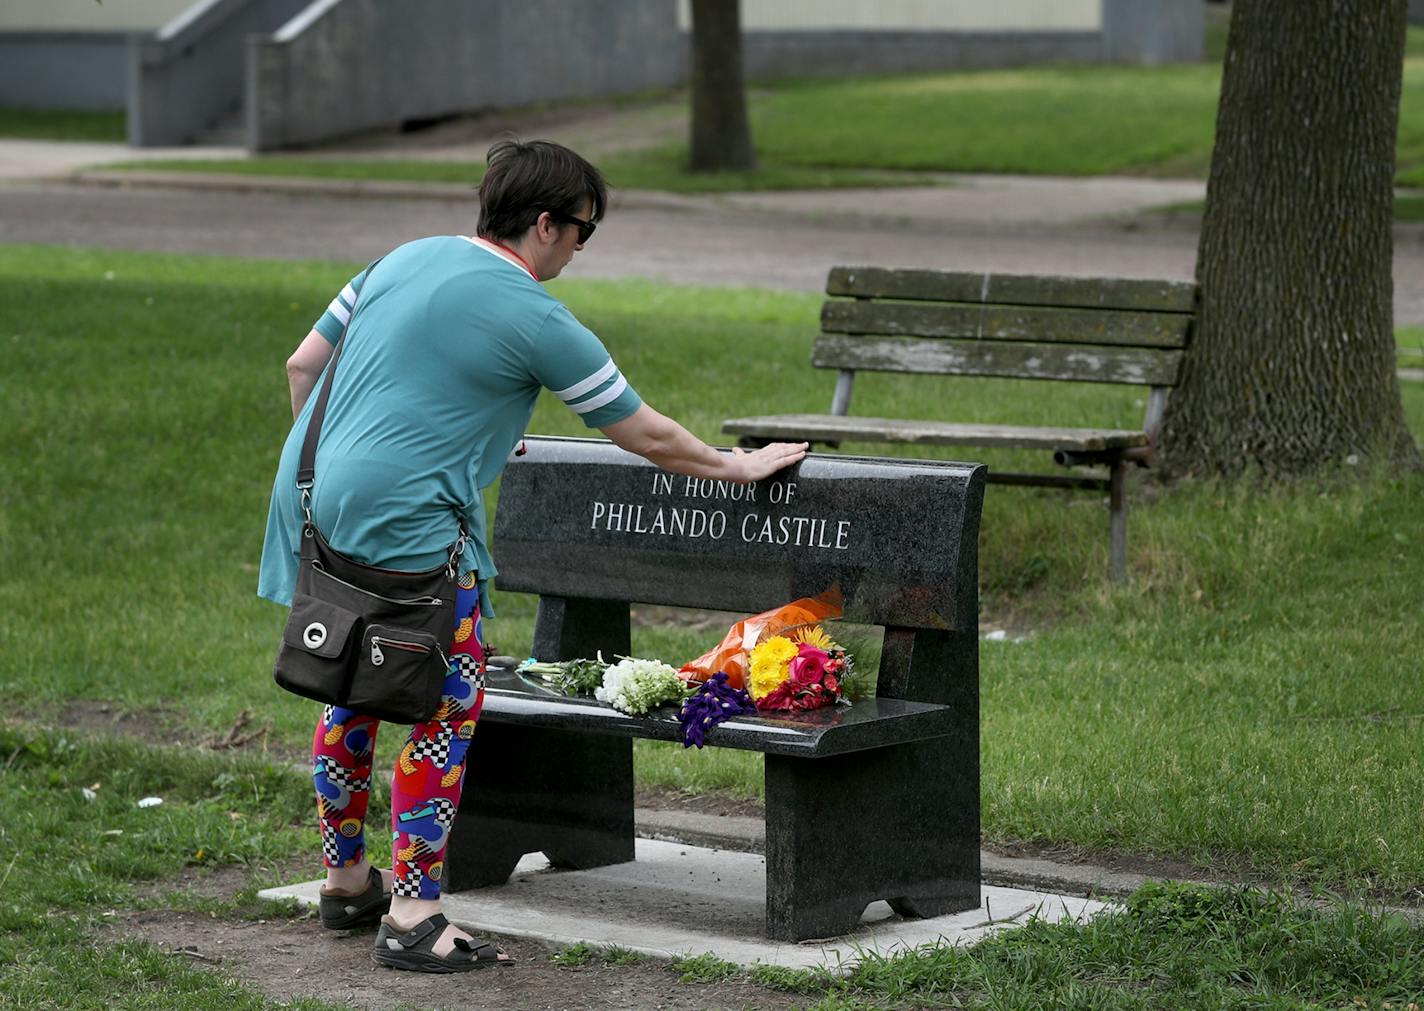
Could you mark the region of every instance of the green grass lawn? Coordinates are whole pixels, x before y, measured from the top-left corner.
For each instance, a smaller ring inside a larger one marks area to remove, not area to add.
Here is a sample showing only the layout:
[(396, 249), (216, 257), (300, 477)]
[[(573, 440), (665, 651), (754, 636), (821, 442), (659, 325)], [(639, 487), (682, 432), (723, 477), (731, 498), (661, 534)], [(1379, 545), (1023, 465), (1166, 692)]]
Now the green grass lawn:
[[(266, 999), (227, 973), (237, 969), (230, 954), (219, 966), (192, 964), (179, 955), (122, 936), (123, 911), (170, 908), (233, 920), (272, 922), (303, 915), (290, 904), (257, 901), (256, 890), (278, 883), (287, 857), (317, 849), (306, 780), (258, 759), (116, 738), (100, 738), (0, 725), (0, 842), (9, 856), (0, 872), (0, 1007), (20, 1009), (242, 1011), (275, 1008), (315, 1011), (343, 1006), (310, 998), (282, 1003)], [(700, 984), (736, 980), (800, 997), (808, 1007), (839, 1010), (928, 1006), (1036, 1010), (1048, 1007), (1144, 1009), (1207, 1008), (1403, 1007), (1424, 995), (1424, 929), (1361, 906), (1339, 905), (1316, 911), (1286, 896), (1168, 884), (1144, 885), (1119, 908), (1083, 924), (1036, 921), (967, 949), (932, 945), (890, 955), (867, 953), (842, 973), (759, 966), (743, 970), (705, 953), (666, 964), (667, 987), (694, 1005)], [(201, 899), (162, 886), (182, 869), (224, 866), (243, 867), (246, 884), (227, 900)], [(641, 962), (633, 951), (579, 944), (554, 952), (548, 958), (564, 969)], [(162, 806), (140, 809), (136, 803), (145, 796), (162, 796)], [(591, 985), (570, 977), (570, 1000)], [(387, 815), (377, 804), (370, 813), (374, 822)]]
[[(265, 1006), (254, 997), (140, 945), (98, 948), (80, 943), (96, 910), (139, 901), (132, 884), (199, 862), (244, 864), (257, 886), (273, 859), (314, 845), (304, 785), (257, 762), (202, 754), (186, 768), (149, 742), (92, 741), (50, 729), (101, 703), (150, 715), (168, 739), (216, 736), (248, 709), (274, 757), (303, 752), (315, 708), (274, 688), (268, 671), (285, 611), (254, 598), (256, 567), (275, 456), (290, 421), (282, 361), (357, 265), (245, 261), (28, 246), (0, 248), (0, 440), (0, 693), (20, 715), (0, 735), (0, 877), (13, 878), (0, 903), (0, 1006), (44, 1007), (71, 977), (97, 978), (73, 1006), (101, 1006), (104, 987), (125, 986), (193, 1007)], [(1218, 875), (1252, 870), (1268, 879), (1406, 901), (1424, 884), (1423, 783), (1424, 631), (1418, 622), (1424, 475), (1371, 474), (1291, 489), (1190, 484), (1164, 491), (1135, 485), (1128, 586), (1106, 580), (1106, 512), (1096, 497), (994, 487), (986, 500), (980, 561), (985, 614), (1028, 637), (982, 645), (983, 818), (987, 840), (1176, 856)], [(958, 998), (968, 1006), (1029, 1007), (1045, 992), (1078, 1007), (1294, 1006), (1419, 998), (1417, 930), (1354, 910), (1326, 916), (1219, 893), (1146, 892), (1103, 931), (1047, 927), (961, 955), (934, 949), (891, 961), (870, 959), (845, 983), (763, 973), (757, 981), (799, 989), (827, 1009)], [(824, 409), (835, 380), (807, 366), (819, 301), (815, 296), (569, 280), (552, 286), (605, 341), (647, 400), (710, 440), (731, 413)], [(1143, 407), (1133, 391), (867, 375), (857, 387), (858, 411), (935, 416), (945, 403), (982, 422), (1134, 425)], [(639, 782), (756, 794), (761, 767), (755, 755), (653, 746), (637, 750)], [(635, 628), (635, 651), (678, 663), (716, 639), (663, 623)], [(534, 602), (499, 591), (488, 635), (511, 654), (528, 649)], [(530, 430), (550, 434), (586, 434), (562, 405), (545, 400)], [(1402, 384), (1415, 435), (1424, 431), (1424, 383)], [(98, 783), (91, 819), (72, 818), (80, 787)], [(156, 818), (131, 803), (146, 792), (166, 796)], [(993, 466), (1035, 466), (1039, 459), (994, 455)], [(1210, 941), (1189, 953), (1179, 939), (1194, 930)]]
[[(1301, 491), (1187, 485), (1167, 493), (1139, 490), (1132, 520), (1130, 586), (1106, 583), (1105, 510), (1090, 496), (994, 487), (986, 504), (980, 557), (985, 614), (1035, 635), (984, 647), (984, 823), (988, 837), (1169, 853), (1219, 868), (1257, 867), (1272, 874), (1403, 892), (1424, 883), (1424, 849), (1411, 784), (1424, 781), (1424, 752), (1411, 746), (1424, 705), (1424, 673), (1395, 659), (1424, 654), (1415, 589), (1421, 578), (1420, 476), (1379, 476)], [(299, 751), (309, 733), (310, 707), (271, 688), (267, 671), (284, 612), (252, 595), (275, 453), (288, 425), (282, 361), (353, 267), (18, 247), (0, 250), (0, 340), (9, 364), (0, 381), (7, 452), (0, 460), (0, 608), (0, 690), (38, 716), (59, 717), (72, 701), (99, 697), (127, 707), (163, 709), (186, 727), (216, 733), (245, 708), (274, 724), (273, 739)], [(715, 441), (722, 417), (754, 410), (823, 410), (834, 378), (806, 366), (819, 300), (808, 295), (682, 288), (639, 282), (565, 281), (554, 288), (607, 342), (647, 400)], [(947, 402), (981, 422), (1135, 425), (1143, 408), (1134, 391), (867, 374), (857, 390), (859, 412), (935, 416)], [(643, 780), (758, 790), (757, 757), (651, 747), (639, 749)], [(532, 632), (533, 601), (501, 592), (489, 634), (504, 652), (523, 654)], [(708, 637), (657, 624), (636, 630), (636, 649), (677, 663), (706, 649)], [(531, 429), (546, 434), (586, 434), (578, 420), (554, 402), (542, 402)], [(1403, 384), (1414, 430), (1424, 430), (1424, 386)], [(992, 466), (1042, 465), (1022, 454), (988, 456)]]
[(746, 972), (707, 956), (682, 961), (683, 980), (703, 982), (742, 978), (820, 999), (807, 1007), (828, 1011), (915, 1006), (1031, 1011), (1046, 1009), (1258, 1009), (1313, 1011), (1322, 1008), (1416, 1009), (1424, 984), (1424, 931), (1397, 915), (1379, 916), (1355, 907), (1334, 907), (1321, 914), (1286, 898), (1241, 891), (1210, 890), (1170, 883), (1144, 886), (1118, 911), (1084, 924), (1034, 922), (967, 948), (932, 945), (890, 956), (867, 955), (845, 975), (761, 967)]
[[(1214, 22), (1210, 62), (1154, 68), (1122, 66), (1055, 66), (827, 80), (764, 82), (753, 87), (748, 102), (761, 166), (756, 173), (695, 174), (685, 171), (686, 144), (609, 156), (600, 163), (616, 187), (695, 191), (916, 184), (934, 179), (933, 173), (978, 172), (1067, 175), (1138, 174), (1168, 177), (1204, 177), (1210, 160), (1219, 85), (1223, 28)], [(326, 157), (272, 156), (254, 159), (165, 163), (131, 162), (129, 166), (246, 174), (478, 183), (483, 163), (330, 159)], [(1411, 27), (1408, 37), (1398, 141), (1399, 184), (1424, 187), (1424, 28)]]
[(104, 112), (20, 108), (0, 106), (0, 137), (48, 140), (97, 141), (122, 142), (126, 140), (126, 115), (122, 111)]
[[(153, 946), (124, 938), (114, 927), (118, 909), (173, 908), (244, 917), (295, 913), (256, 900), (256, 890), (281, 883), (272, 867), (299, 847), (314, 853), (319, 844), (312, 821), (308, 782), (266, 761), (138, 741), (67, 736), (63, 730), (0, 724), (0, 887), (0, 1007), (19, 1009), (136, 1009), (200, 1011), (265, 1008), (273, 1005), (223, 973), (203, 970)], [(164, 894), (160, 882), (186, 867), (245, 866), (248, 883), (229, 901), (201, 908), (182, 894)], [(312, 1011), (336, 1007), (318, 1000), (304, 1000), (283, 1006)], [(140, 809), (136, 802), (151, 795), (162, 798), (161, 806)]]
[(1424, 369), (1424, 327), (1405, 327), (1397, 330), (1398, 350), (1398, 362), (1401, 367), (1420, 369)]

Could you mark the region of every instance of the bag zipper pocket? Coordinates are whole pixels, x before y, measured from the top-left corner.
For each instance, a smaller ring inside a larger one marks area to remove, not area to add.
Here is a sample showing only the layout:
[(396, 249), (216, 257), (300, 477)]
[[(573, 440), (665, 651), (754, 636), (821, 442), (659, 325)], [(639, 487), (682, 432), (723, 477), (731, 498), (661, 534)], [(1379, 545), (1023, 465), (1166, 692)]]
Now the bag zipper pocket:
[(371, 638), (370, 661), (373, 666), (381, 666), (385, 661), (383, 646), (408, 652), (429, 655), (433, 649), (425, 643), (382, 636), (373, 634)]
[(312, 561), (313, 568), (329, 578), (351, 589), (386, 602), (401, 605), (422, 605), (437, 606), (443, 604), (443, 600), (437, 597), (429, 596), (410, 598), (395, 598), (382, 595), (355, 585), (335, 575), (321, 565), (319, 561)]

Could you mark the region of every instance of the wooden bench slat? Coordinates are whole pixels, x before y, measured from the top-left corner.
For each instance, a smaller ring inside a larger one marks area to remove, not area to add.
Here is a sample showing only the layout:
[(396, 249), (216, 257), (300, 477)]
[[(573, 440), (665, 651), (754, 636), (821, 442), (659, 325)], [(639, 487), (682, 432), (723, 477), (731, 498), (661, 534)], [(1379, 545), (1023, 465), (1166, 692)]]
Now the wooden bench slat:
[(808, 439), (815, 442), (864, 441), (910, 444), (1042, 449), (1087, 452), (1145, 446), (1149, 441), (1146, 432), (1127, 430), (1039, 427), (953, 423), (838, 415), (799, 414), (740, 418), (723, 421), (723, 433), (779, 440)]
[(1094, 382), (1168, 386), (1175, 386), (1183, 351), (1163, 350), (1092, 345), (1073, 345), (895, 337), (862, 337), (831, 334), (818, 337), (813, 349), (812, 364), (821, 368)]
[(1030, 307), (868, 302), (852, 301), (826, 301), (821, 314), (822, 332), (861, 335), (912, 336), (1174, 348), (1186, 347), (1191, 317), (1178, 314)]
[(842, 266), (831, 269), (826, 290), (828, 294), (860, 297), (1114, 309), (1129, 309), (1192, 313), (1196, 299), (1196, 284), (1157, 280), (1080, 278), (1048, 275), (1026, 275), (883, 268), (864, 266)]
[[(886, 698), (861, 699), (851, 707), (834, 707), (778, 718), (759, 716), (738, 716), (718, 726), (708, 740), (716, 746), (814, 758), (846, 753), (946, 735), (955, 731), (956, 719), (950, 707)], [(639, 738), (682, 742), (681, 728), (670, 708), (642, 717), (631, 717), (591, 698), (566, 696), (524, 687), (516, 675), (490, 672), (481, 719), (499, 723), (567, 729), (572, 723), (587, 732)]]

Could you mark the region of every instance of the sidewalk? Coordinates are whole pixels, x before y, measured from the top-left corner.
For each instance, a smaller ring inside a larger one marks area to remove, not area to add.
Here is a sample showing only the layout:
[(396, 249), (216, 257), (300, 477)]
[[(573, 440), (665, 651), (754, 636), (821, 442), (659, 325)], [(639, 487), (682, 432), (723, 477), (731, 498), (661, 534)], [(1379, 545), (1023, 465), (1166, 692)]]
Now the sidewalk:
[[(1077, 178), (953, 175), (944, 186), (877, 189), (752, 192), (694, 195), (649, 191), (614, 191), (610, 216), (571, 276), (819, 292), (831, 265), (857, 263), (1010, 273), (1188, 279), (1194, 274), (1198, 234), (1195, 214), (1147, 214), (1152, 209), (1202, 198), (1203, 183), (1123, 177)], [(238, 148), (130, 149), (124, 145), (0, 140), (0, 240), (284, 259), (375, 258), (405, 238), (470, 230), (475, 206), (473, 185), (285, 178), (102, 169), (117, 160), (244, 157)], [(1394, 315), (1398, 326), (1424, 325), (1424, 223), (1403, 223), (1394, 227)], [(435, 149), (397, 146), (390, 137), (388, 151), (433, 158)], [(312, 153), (322, 160), (342, 153), (370, 157), (370, 149)], [(474, 148), (466, 144), (440, 150), (473, 156)]]
[(240, 149), (191, 147), (136, 149), (125, 144), (0, 138), (0, 183), (65, 179), (80, 171), (102, 165), (142, 159), (180, 160), (200, 160), (239, 157), (244, 154)]
[[(754, 192), (696, 195), (621, 189), (612, 193), (612, 206), (700, 212), (733, 210), (814, 220), (854, 220), (904, 226), (955, 224), (1003, 228), (1071, 226), (1135, 215), (1152, 208), (1204, 199), (1204, 182), (1117, 177), (1073, 178), (946, 174), (944, 186)], [(143, 170), (107, 170), (103, 166), (125, 161), (202, 160), (247, 157), (236, 148), (130, 148), (124, 145), (0, 139), (0, 181), (64, 182), (104, 186), (438, 200), (469, 200), (471, 184), (296, 178)], [(325, 149), (313, 160), (327, 160), (344, 155), (369, 159), (371, 151)]]
[[(965, 912), (921, 919), (899, 916), (884, 901), (870, 902), (857, 928), (843, 936), (794, 942), (769, 940), (765, 935), (766, 862), (760, 855), (638, 838), (635, 861), (584, 870), (557, 870), (539, 853), (523, 858), (506, 884), (443, 896), (445, 915), (477, 936), (493, 933), (560, 947), (580, 943), (601, 947), (612, 945), (662, 959), (708, 952), (741, 966), (774, 965), (796, 969), (822, 967), (839, 972), (871, 953), (887, 956), (929, 944), (970, 944), (990, 934), (1021, 925), (1028, 920), (1084, 922), (1109, 907), (1102, 900), (982, 884), (980, 906)], [(304, 904), (317, 904), (320, 879), (258, 892), (261, 899), (295, 899)]]

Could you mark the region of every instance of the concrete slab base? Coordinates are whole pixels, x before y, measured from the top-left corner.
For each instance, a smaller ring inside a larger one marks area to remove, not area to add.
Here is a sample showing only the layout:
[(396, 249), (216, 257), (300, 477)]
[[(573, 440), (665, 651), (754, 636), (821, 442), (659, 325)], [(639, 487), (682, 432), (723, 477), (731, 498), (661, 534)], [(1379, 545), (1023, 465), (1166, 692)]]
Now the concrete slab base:
[[(561, 946), (581, 942), (599, 946), (618, 946), (663, 959), (710, 952), (723, 960), (743, 965), (769, 964), (793, 968), (825, 967), (833, 970), (856, 962), (866, 953), (891, 954), (928, 943), (969, 944), (995, 931), (1018, 925), (1035, 916), (1049, 921), (1088, 919), (1108, 906), (1103, 901), (995, 886), (983, 887), (984, 906), (968, 912), (929, 919), (906, 919), (894, 913), (884, 901), (869, 905), (856, 932), (843, 937), (797, 944), (771, 941), (764, 938), (765, 858), (759, 854), (710, 849), (672, 842), (638, 838), (635, 862), (582, 871), (555, 870), (541, 854), (526, 855), (506, 885), (445, 896), (445, 915), (472, 932), (527, 938)], [(260, 892), (261, 898), (292, 898), (315, 905), (320, 881), (312, 881)]]

